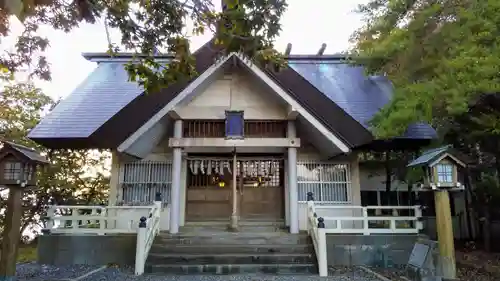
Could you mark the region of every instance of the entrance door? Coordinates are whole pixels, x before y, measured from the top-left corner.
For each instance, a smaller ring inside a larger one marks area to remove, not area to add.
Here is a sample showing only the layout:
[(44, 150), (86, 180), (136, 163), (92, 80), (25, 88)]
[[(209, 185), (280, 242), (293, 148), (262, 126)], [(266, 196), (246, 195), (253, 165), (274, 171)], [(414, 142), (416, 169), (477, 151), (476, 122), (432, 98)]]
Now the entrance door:
[(188, 159), (187, 176), (186, 213), (186, 219), (191, 221), (208, 220), (229, 220), (232, 213), (232, 170), (232, 162), (228, 159), (208, 159), (201, 158), (197, 159)]
[(242, 160), (238, 161), (237, 181), (240, 197), (239, 203), (240, 218), (245, 219), (272, 220), (284, 218), (284, 185), (283, 160), (271, 160)]

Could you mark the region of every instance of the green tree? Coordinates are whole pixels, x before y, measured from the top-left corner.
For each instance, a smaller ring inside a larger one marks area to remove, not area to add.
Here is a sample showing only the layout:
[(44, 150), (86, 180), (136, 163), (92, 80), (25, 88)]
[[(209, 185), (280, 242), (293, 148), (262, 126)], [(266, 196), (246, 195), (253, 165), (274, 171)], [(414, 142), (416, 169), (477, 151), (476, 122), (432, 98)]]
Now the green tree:
[[(83, 22), (93, 23), (102, 18), (109, 27), (118, 29), (122, 33), (121, 44), (127, 49), (147, 56), (143, 58), (137, 58), (135, 63), (128, 63), (127, 68), (131, 79), (139, 82), (151, 93), (176, 81), (189, 79), (196, 76), (194, 56), (189, 52), (189, 39), (186, 32), (186, 23), (189, 19), (193, 24), (192, 34), (215, 33), (215, 45), (219, 45), (218, 52), (222, 55), (232, 52), (241, 52), (252, 58), (258, 63), (284, 66), (284, 61), (273, 48), (273, 42), (281, 28), (279, 21), (287, 6), (286, 0), (221, 0), (227, 7), (222, 11), (216, 11), (211, 0), (174, 0), (72, 1), (53, 0), (31, 1), (7, 0), (0, 5), (0, 36), (8, 34), (9, 24), (7, 15), (12, 14), (16, 15), (24, 22), (25, 31), (18, 39), (15, 51), (4, 53), (0, 58), (0, 64), (4, 70), (4, 77), (10, 77), (21, 68), (30, 65), (33, 70), (32, 74), (46, 80), (50, 79), (50, 70), (43, 54), (49, 43), (46, 39), (37, 34), (38, 27), (43, 24), (68, 32)], [(154, 53), (163, 49), (175, 55), (175, 59), (167, 65), (159, 64), (153, 57)], [(112, 53), (118, 51), (117, 45), (111, 42), (108, 51)], [(40, 55), (34, 62), (34, 54)]]
[[(500, 64), (500, 40), (497, 35), (500, 24), (500, 2), (492, 0), (453, 0), (449, 1), (435, 0), (371, 0), (368, 4), (359, 6), (358, 11), (364, 16), (365, 24), (352, 37), (354, 47), (352, 51), (366, 66), (369, 72), (386, 74), (395, 85), (395, 97), (391, 103), (372, 121), (377, 133), (382, 136), (391, 136), (402, 133), (408, 124), (417, 121), (428, 121), (444, 128), (453, 116), (467, 111), (470, 103), (483, 93), (497, 93), (500, 88), (499, 72)], [(499, 123), (495, 123), (490, 130), (499, 131)]]
[[(109, 167), (105, 166), (105, 162), (109, 160), (109, 153), (96, 151), (48, 150), (41, 147), (26, 138), (27, 133), (39, 122), (43, 113), (48, 111), (54, 104), (53, 100), (44, 94), (30, 83), (20, 83), (6, 86), (0, 94), (0, 139), (7, 140), (33, 147), (44, 153), (50, 162), (49, 166), (39, 173), (37, 188), (27, 190), (24, 195), (22, 223), (20, 231), (30, 230), (43, 223), (41, 219), (45, 214), (48, 205), (52, 200), (59, 204), (106, 204), (109, 185)], [(0, 209), (5, 207), (7, 196), (0, 196)], [(4, 217), (0, 214), (0, 227), (3, 226)]]
[(467, 184), (474, 203), (474, 210), (479, 220), (483, 221), (483, 231), (486, 248), (490, 246), (489, 220), (492, 209), (497, 208), (499, 191), (500, 173), (500, 114), (498, 110), (500, 81), (499, 79), (500, 57), (499, 39), (497, 35), (500, 24), (500, 2), (491, 0), (453, 0), (449, 1), (435, 0), (371, 0), (368, 4), (359, 6), (358, 11), (364, 16), (365, 24), (351, 37), (355, 47), (351, 50), (355, 62), (362, 62), (370, 73), (386, 74), (393, 83), (395, 90), (394, 99), (371, 121), (376, 133), (382, 137), (400, 135), (410, 123), (421, 121), (429, 122), (437, 128), (442, 142), (450, 143), (466, 155), (469, 164)]

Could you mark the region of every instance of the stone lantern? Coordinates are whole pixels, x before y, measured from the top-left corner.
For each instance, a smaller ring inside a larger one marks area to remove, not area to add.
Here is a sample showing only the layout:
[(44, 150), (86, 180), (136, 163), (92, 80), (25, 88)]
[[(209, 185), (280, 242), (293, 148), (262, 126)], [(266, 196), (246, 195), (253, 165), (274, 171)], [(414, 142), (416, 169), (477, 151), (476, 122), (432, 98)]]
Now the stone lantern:
[(15, 277), (17, 249), (20, 238), (20, 233), (23, 198), (23, 191), (36, 185), (36, 172), (38, 167), (48, 164), (48, 161), (36, 151), (30, 148), (10, 142), (4, 141), (0, 141), (0, 156), (0, 186), (8, 187), (9, 193), (5, 215), (5, 226), (4, 226), (0, 266), (0, 278), (6, 280)]

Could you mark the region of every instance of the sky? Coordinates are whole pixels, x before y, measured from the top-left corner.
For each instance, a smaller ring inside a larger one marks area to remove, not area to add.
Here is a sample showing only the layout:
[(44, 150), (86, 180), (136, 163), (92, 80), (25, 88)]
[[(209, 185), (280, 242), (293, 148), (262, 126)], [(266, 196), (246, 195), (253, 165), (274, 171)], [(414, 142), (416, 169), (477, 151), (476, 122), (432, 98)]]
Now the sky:
[[(324, 42), (328, 45), (324, 54), (332, 54), (346, 50), (349, 45), (348, 41), (351, 34), (362, 24), (361, 17), (353, 12), (357, 5), (368, 1), (366, 0), (288, 0), (289, 7), (282, 19), (282, 31), (276, 42), (277, 51), (284, 51), (288, 43), (292, 44), (291, 54), (315, 54)], [(50, 40), (50, 45), (46, 53), (47, 58), (51, 66), (52, 78), (50, 82), (35, 81), (36, 85), (54, 99), (64, 98), (78, 86), (97, 65), (86, 60), (80, 55), (85, 52), (105, 52), (108, 44), (103, 22), (94, 24), (84, 24), (68, 33), (60, 31), (55, 31), (48, 27), (42, 27), (39, 32)], [(16, 21), (11, 25), (11, 36), (5, 38), (0, 46), (2, 48), (7, 44), (14, 42), (16, 35), (22, 31), (22, 24)], [(211, 34), (204, 34), (203, 36), (193, 37), (191, 41), (192, 47), (196, 49), (201, 46), (210, 39)], [(117, 43), (121, 40), (119, 31), (111, 30), (111, 40)], [(216, 6), (220, 7), (220, 0), (213, 0)]]

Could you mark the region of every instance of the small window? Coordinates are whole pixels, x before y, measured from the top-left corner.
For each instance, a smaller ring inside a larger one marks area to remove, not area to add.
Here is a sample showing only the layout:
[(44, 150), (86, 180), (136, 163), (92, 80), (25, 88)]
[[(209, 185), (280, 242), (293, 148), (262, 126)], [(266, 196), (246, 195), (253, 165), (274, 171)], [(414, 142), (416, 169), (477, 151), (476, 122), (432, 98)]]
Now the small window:
[(438, 182), (443, 183), (452, 183), (453, 181), (453, 165), (449, 164), (439, 164), (436, 166), (437, 172)]
[(226, 129), (226, 138), (243, 138), (244, 136), (244, 124), (243, 111), (226, 111), (226, 125), (225, 123)]
[(11, 162), (6, 162), (4, 168), (4, 179), (7, 180), (16, 180), (20, 179), (21, 167), (21, 163)]

